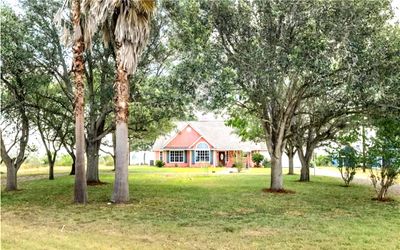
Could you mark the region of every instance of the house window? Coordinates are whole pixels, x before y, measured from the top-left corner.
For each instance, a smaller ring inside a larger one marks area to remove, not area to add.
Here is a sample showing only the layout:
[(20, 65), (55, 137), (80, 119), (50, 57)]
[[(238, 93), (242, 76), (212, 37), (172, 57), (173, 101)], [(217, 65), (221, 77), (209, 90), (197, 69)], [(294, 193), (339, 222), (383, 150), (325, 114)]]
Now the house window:
[(159, 160), (162, 161), (163, 161), (163, 152), (161, 150), (160, 153)]
[(183, 163), (184, 161), (184, 151), (170, 151), (170, 162), (173, 163)]
[(196, 162), (210, 162), (210, 152), (209, 147), (207, 143), (202, 142), (197, 145), (196, 149), (195, 153), (196, 152), (195, 156)]

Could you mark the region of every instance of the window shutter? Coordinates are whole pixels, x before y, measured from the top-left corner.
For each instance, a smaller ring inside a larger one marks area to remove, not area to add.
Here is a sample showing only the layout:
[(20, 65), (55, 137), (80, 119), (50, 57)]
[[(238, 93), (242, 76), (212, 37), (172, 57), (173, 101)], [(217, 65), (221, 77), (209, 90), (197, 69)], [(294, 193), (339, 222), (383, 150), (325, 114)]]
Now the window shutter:
[(210, 152), (210, 163), (212, 166), (213, 162), (213, 153), (214, 153), (211, 149)]
[(195, 151), (194, 150), (190, 151), (192, 152), (192, 164), (195, 164)]
[(183, 151), (183, 155), (184, 163), (187, 163), (187, 151), (185, 151), (187, 150)]
[(167, 157), (166, 162), (169, 163), (169, 159), (170, 153), (171, 152), (167, 151)]

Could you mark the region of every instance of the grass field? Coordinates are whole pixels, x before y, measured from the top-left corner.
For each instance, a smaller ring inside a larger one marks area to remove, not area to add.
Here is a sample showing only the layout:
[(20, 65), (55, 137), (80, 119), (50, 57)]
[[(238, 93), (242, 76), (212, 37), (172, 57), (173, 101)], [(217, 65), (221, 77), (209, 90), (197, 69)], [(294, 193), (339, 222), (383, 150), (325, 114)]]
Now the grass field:
[(297, 183), (298, 176), (285, 176), (285, 187), (297, 193), (291, 194), (278, 194), (264, 193), (260, 190), (269, 185), (268, 169), (255, 169), (241, 174), (213, 174), (210, 169), (159, 169), (151, 167), (131, 167), (129, 176), (131, 203), (123, 205), (113, 205), (108, 203), (112, 191), (113, 173), (108, 169), (102, 169), (101, 179), (109, 184), (89, 187), (89, 204), (85, 206), (72, 204), (74, 178), (70, 176), (57, 177), (54, 181), (44, 180), (26, 180), (19, 183), (20, 192), (1, 192), (1, 237), (2, 249), (339, 249), (400, 249), (400, 197), (392, 197), (396, 201), (383, 203), (370, 200), (375, 195), (370, 187), (357, 185), (347, 188), (342, 187), (340, 179), (315, 176), (310, 183)]

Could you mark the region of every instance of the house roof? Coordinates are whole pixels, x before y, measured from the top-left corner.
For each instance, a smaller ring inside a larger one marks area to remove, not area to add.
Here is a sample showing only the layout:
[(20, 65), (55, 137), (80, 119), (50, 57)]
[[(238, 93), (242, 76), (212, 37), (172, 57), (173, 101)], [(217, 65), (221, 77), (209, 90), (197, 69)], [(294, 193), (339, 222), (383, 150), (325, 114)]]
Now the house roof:
[(267, 150), (265, 143), (256, 143), (249, 141), (242, 141), (240, 137), (235, 133), (233, 128), (225, 125), (223, 121), (190, 121), (188, 122), (176, 122), (176, 128), (168, 134), (164, 136), (159, 137), (156, 141), (153, 146), (153, 151), (164, 149), (168, 142), (172, 140), (176, 135), (188, 125), (189, 125), (194, 129), (207, 141), (217, 150), (241, 150), (247, 152), (258, 150)]

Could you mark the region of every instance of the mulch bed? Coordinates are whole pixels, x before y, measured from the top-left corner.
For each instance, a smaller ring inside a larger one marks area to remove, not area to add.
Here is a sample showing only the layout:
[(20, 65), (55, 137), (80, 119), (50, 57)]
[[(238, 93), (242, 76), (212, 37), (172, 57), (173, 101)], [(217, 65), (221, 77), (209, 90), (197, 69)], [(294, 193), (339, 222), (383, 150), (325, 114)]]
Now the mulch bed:
[(372, 200), (382, 202), (391, 202), (395, 200), (391, 198), (386, 198), (388, 197), (385, 198), (381, 200), (380, 200), (377, 198), (372, 198)]
[(261, 192), (268, 193), (285, 194), (293, 194), (297, 192), (291, 190), (285, 189), (273, 190), (269, 188), (265, 188), (261, 190), (263, 191)]
[(105, 185), (110, 184), (106, 182), (100, 182), (102, 181), (98, 182), (92, 181), (89, 182), (88, 180), (87, 185), (90, 186)]

